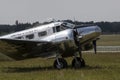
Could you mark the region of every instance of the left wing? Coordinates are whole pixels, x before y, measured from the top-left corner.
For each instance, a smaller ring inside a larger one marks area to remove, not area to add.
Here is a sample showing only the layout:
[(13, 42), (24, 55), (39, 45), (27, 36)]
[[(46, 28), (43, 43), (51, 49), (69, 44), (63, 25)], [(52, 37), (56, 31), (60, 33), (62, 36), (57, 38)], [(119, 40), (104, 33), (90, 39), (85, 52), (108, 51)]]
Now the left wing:
[(30, 40), (26, 40), (14, 39), (3, 39), (5, 38), (1, 39), (0, 40), (8, 43), (19, 45), (22, 44), (31, 44), (44, 43), (51, 43), (46, 41), (42, 41)]
[(0, 39), (2, 44), (2, 47), (0, 48), (0, 52), (4, 53), (6, 55), (16, 60), (24, 59), (29, 58), (37, 57), (42, 56), (48, 56), (48, 58), (50, 54), (51, 56), (50, 52), (52, 52), (56, 50), (56, 44), (52, 43), (53, 42), (41, 41), (29, 40), (25, 40), (11, 39)]

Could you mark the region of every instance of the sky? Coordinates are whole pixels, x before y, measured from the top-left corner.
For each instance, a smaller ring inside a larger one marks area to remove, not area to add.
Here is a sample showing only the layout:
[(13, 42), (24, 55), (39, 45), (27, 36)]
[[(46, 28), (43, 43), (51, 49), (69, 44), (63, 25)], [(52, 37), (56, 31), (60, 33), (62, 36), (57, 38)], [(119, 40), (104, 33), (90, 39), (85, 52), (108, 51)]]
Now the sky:
[(109, 21), (111, 22), (116, 21), (120, 21), (120, 0), (0, 0), (0, 24), (14, 24), (16, 20), (17, 20), (22, 23), (30, 22), (32, 23), (37, 21), (42, 22), (46, 21), (53, 18), (54, 19), (59, 20), (63, 20), (68, 19), (75, 20), (73, 19), (80, 21), (96, 21), (94, 22), (103, 21)]

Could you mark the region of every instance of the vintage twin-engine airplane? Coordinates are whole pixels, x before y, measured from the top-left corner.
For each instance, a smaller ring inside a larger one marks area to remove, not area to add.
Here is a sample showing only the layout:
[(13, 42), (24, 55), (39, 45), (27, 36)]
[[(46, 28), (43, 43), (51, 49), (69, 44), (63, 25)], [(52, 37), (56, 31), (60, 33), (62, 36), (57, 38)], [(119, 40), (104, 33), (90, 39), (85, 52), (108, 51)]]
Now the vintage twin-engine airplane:
[(74, 56), (73, 60), (72, 61), (72, 66), (75, 68), (80, 68), (85, 66), (85, 62), (83, 58), (82, 59), (82, 55), (81, 51), (85, 50), (89, 50), (93, 48), (94, 48), (96, 54), (96, 42), (101, 33), (101, 29), (97, 26), (95, 25), (87, 26), (81, 27), (83, 26), (77, 26), (73, 24), (66, 22), (58, 21), (60, 22), (54, 22), (44, 25), (39, 26), (34, 28), (29, 29), (17, 32), (3, 36), (0, 37), (0, 40), (4, 42), (6, 42), (11, 45), (17, 49), (17, 52), (5, 53), (4, 54), (16, 60), (21, 60), (30, 58), (41, 57), (45, 57), (50, 58), (54, 57), (56, 58), (54, 62), (54, 67), (58, 69), (66, 68), (67, 67), (67, 63), (65, 59), (62, 59), (66, 57)]

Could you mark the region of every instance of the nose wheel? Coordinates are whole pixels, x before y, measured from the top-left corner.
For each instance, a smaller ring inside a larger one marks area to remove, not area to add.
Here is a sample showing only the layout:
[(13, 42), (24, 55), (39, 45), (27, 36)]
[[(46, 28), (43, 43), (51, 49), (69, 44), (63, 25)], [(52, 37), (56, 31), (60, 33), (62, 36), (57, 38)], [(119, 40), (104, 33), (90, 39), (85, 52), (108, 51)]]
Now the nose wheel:
[(53, 66), (54, 64), (54, 68), (58, 69), (62, 69), (67, 68), (68, 65), (65, 59), (61, 58), (59, 58), (55, 60)]

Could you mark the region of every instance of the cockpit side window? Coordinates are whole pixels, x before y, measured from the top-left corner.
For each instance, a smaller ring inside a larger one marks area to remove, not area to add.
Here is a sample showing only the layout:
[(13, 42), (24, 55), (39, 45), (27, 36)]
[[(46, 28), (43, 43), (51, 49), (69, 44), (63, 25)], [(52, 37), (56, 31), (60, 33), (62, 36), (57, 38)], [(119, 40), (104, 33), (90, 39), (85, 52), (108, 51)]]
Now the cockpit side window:
[(62, 31), (68, 29), (66, 26), (62, 25), (54, 27), (53, 28), (53, 33)]
[(56, 32), (59, 32), (64, 30), (67, 29), (66, 27), (61, 25), (62, 26), (56, 26)]
[(61, 31), (61, 30), (60, 26), (56, 26), (56, 30), (57, 32)]

